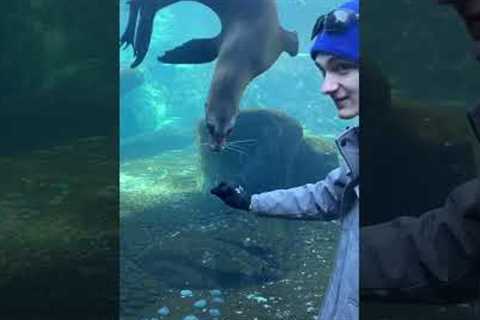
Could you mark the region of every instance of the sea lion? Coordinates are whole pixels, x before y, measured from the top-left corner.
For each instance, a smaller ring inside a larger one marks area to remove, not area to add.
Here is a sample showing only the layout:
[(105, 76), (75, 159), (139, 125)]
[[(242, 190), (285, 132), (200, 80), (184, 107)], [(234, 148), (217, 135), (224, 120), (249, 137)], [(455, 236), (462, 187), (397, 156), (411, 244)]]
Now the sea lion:
[[(240, 100), (246, 87), (253, 79), (267, 70), (278, 58), (283, 51), (287, 52), (290, 56), (295, 56), (298, 52), (298, 38), (296, 32), (287, 31), (280, 26), (275, 0), (230, 0), (226, 1), (212, 0), (194, 0), (208, 7), (217, 14), (221, 22), (222, 30), (216, 37), (209, 39), (193, 39), (159, 57), (158, 60), (164, 63), (178, 64), (183, 63), (203, 63), (210, 62), (218, 58), (205, 107), (206, 115), (206, 124), (210, 135), (209, 144), (212, 150), (217, 151), (223, 150), (226, 143), (226, 139), (233, 129), (239, 110)], [(154, 16), (161, 8), (184, 0), (131, 0), (127, 29), (121, 38), (121, 44), (133, 46), (135, 57), (132, 68), (140, 64), (147, 53), (151, 37)]]

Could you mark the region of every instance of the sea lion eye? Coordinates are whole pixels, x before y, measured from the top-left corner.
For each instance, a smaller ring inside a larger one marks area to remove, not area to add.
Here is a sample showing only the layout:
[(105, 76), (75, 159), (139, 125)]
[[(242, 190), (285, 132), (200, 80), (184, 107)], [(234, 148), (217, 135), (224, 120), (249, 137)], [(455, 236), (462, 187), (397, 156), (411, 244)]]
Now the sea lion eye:
[(228, 136), (232, 133), (233, 129), (234, 128), (229, 128), (226, 132), (226, 136)]

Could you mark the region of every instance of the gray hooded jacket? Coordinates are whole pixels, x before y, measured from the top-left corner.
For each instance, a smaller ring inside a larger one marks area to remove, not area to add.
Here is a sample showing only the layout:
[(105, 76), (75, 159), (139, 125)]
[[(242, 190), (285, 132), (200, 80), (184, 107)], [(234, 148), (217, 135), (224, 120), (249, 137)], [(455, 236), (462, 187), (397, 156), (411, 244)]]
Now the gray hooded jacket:
[(258, 214), (283, 218), (316, 219), (324, 220), (341, 219), (341, 237), (338, 247), (335, 265), (319, 316), (319, 320), (358, 320), (358, 304), (359, 284), (358, 280), (359, 260), (359, 165), (358, 126), (346, 131), (337, 138), (336, 143), (342, 159), (340, 166), (329, 173), (325, 178), (319, 182), (285, 190), (279, 190), (253, 195), (251, 201), (250, 209)]

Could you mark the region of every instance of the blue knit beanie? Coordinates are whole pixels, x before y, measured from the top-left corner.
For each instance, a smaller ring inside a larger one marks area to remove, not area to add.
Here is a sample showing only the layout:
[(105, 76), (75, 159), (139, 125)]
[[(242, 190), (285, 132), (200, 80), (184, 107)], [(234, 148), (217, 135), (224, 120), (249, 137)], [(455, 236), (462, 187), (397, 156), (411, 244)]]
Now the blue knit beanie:
[[(318, 53), (330, 54), (348, 60), (359, 63), (359, 23), (356, 22), (347, 27), (348, 29), (340, 33), (322, 32), (318, 34), (311, 49), (311, 56), (313, 60)], [(345, 3), (338, 7), (338, 9), (349, 9), (359, 14), (359, 0), (353, 0)]]

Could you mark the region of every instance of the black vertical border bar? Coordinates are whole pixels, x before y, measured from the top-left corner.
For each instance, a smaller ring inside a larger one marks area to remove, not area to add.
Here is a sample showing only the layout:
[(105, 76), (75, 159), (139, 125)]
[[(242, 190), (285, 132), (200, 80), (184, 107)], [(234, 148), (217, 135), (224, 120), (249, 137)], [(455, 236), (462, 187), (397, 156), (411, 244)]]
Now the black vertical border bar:
[(3, 17), (0, 22), (0, 190), (0, 218), (2, 222), (0, 229), (0, 319), (118, 319), (119, 279), (119, 246), (118, 242), (119, 174), (118, 150), (119, 102), (119, 30), (119, 0), (89, 0), (61, 1), (10, 0), (2, 2)]

